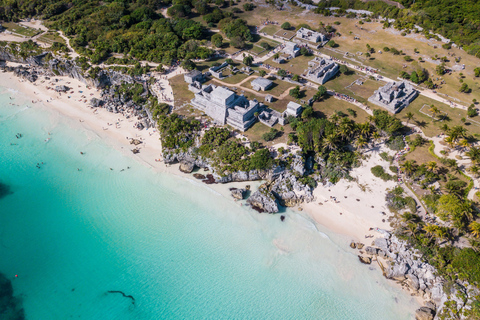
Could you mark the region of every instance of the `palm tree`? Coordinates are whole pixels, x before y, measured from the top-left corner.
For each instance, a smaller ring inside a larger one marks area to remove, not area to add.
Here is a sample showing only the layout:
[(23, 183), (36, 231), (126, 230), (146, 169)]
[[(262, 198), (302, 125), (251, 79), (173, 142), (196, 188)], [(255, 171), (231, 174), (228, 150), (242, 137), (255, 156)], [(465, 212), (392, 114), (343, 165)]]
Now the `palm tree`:
[(478, 147), (472, 146), (465, 154), (471, 159), (472, 163), (477, 164), (480, 162), (480, 148)]
[(450, 136), (446, 136), (448, 137), (445, 137), (444, 142), (448, 144), (450, 148), (454, 148), (453, 147), (455, 143), (454, 139)]
[(449, 126), (445, 123), (444, 124), (440, 126), (440, 128), (443, 132), (447, 132), (449, 130)]
[(467, 133), (467, 129), (460, 125), (456, 125), (458, 126), (453, 126), (447, 133), (448, 136), (452, 138), (454, 142), (457, 142), (459, 138), (463, 138), (466, 137)]
[(426, 165), (427, 170), (432, 171), (430, 172), (435, 172), (435, 169), (438, 167), (436, 162), (434, 161), (429, 161)]
[(410, 212), (404, 212), (406, 213), (402, 214), (402, 218), (405, 222), (409, 223), (414, 222), (418, 222), (420, 219), (421, 218), (417, 215)]
[(430, 185), (428, 188), (430, 191), (432, 195), (436, 193), (436, 187), (434, 185)]
[(468, 168), (468, 171), (476, 178), (478, 178), (480, 172), (480, 168), (478, 166), (474, 165)]
[(439, 227), (436, 225), (427, 223), (423, 228), (423, 229), (430, 238), (431, 238), (435, 235), (437, 230)]
[(360, 135), (364, 136), (362, 137), (366, 137), (370, 134), (371, 128), (371, 127), (370, 123), (366, 122), (365, 123), (359, 124), (358, 127)]
[(339, 117), (336, 112), (334, 113), (330, 116), (330, 121), (336, 125), (338, 124), (339, 118)]
[(416, 234), (417, 228), (417, 224), (413, 223), (408, 223), (406, 227), (403, 228), (403, 233), (408, 236), (414, 236)]
[(363, 136), (359, 136), (355, 142), (356, 147), (360, 149), (364, 147), (367, 143), (367, 141)]
[(436, 228), (435, 233), (436, 237), (442, 240), (446, 240), (450, 238), (449, 229), (446, 227), (437, 227), (437, 230)]
[(408, 112), (406, 115), (407, 120), (407, 124), (410, 123), (408, 122), (414, 118), (414, 114), (412, 112)]
[(459, 145), (462, 149), (463, 153), (466, 150), (469, 145), (469, 143), (467, 139), (461, 139), (459, 143)]
[(401, 166), (402, 170), (404, 171), (407, 176), (409, 176), (415, 171), (416, 165), (414, 160), (406, 160)]
[(374, 117), (376, 116), (370, 115), (367, 117), (368, 122), (370, 123), (374, 123), (376, 118)]
[(327, 150), (334, 150), (338, 147), (336, 146), (337, 136), (334, 134), (330, 134), (323, 139), (323, 148)]
[(480, 223), (475, 221), (474, 221), (469, 224), (469, 228), (473, 236), (477, 238), (480, 237)]
[(432, 112), (434, 120), (435, 120), (436, 116), (440, 113), (440, 111), (436, 106), (432, 105), (431, 106), (429, 110), (431, 112)]
[(381, 137), (381, 135), (377, 132), (379, 131), (374, 131), (372, 134), (372, 138), (376, 141), (378, 141)]

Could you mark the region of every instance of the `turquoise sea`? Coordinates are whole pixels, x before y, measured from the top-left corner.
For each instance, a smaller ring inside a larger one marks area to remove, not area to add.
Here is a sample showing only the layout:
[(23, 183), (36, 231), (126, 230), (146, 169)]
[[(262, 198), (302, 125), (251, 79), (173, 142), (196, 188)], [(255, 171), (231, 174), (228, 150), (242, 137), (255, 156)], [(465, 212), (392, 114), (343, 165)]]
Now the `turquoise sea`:
[[(82, 128), (78, 123), (38, 105), (33, 106), (21, 98), (23, 94), (0, 87), (0, 181), (10, 186), (12, 193), (0, 199), (0, 271), (12, 281), (15, 294), (21, 298), (27, 319), (330, 319), (411, 319), (417, 305), (410, 296), (383, 278), (380, 271), (361, 264), (347, 245), (349, 240), (322, 229), (298, 213), (287, 210), (285, 223), (275, 215), (260, 214), (216, 193), (205, 185), (168, 174), (155, 172), (100, 139), (95, 133)], [(135, 298), (134, 305), (131, 298), (107, 291), (120, 291)]]

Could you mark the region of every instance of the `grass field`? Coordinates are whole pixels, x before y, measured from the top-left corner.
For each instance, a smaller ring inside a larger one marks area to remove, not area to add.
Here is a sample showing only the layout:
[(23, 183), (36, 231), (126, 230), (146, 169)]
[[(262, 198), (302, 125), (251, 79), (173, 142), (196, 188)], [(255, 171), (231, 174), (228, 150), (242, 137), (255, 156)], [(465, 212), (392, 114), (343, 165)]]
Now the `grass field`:
[[(344, 100), (337, 99), (332, 96), (326, 96), (326, 98), (319, 102), (314, 102), (313, 107), (317, 117), (328, 117), (336, 112), (340, 111), (346, 114), (356, 122), (361, 123), (367, 121), (369, 115), (363, 110), (351, 104)], [(357, 116), (353, 117), (348, 113), (348, 109), (352, 109), (356, 112)]]
[(37, 38), (38, 41), (41, 41), (49, 44), (53, 44), (53, 42), (57, 42), (65, 44), (65, 40), (56, 32), (50, 31), (48, 31)]
[[(448, 106), (432, 99), (419, 95), (409, 106), (401, 111), (397, 116), (403, 121), (407, 121), (406, 114), (411, 111), (414, 115), (412, 122), (420, 126), (425, 134), (430, 137), (440, 133), (439, 127), (445, 123), (451, 127), (457, 125), (464, 125), (460, 118), (467, 117), (466, 111)], [(447, 120), (441, 121), (432, 119), (431, 117), (420, 112), (420, 110), (425, 104), (429, 106), (433, 104), (444, 114), (447, 114), (448, 118)], [(480, 134), (480, 125), (473, 122), (469, 123), (468, 118), (465, 124), (468, 131), (472, 134)], [(480, 122), (480, 117), (473, 117), (473, 120)]]
[(265, 61), (265, 63), (270, 65), (274, 67), (280, 68), (288, 71), (294, 74), (300, 75), (304, 73), (305, 69), (307, 69), (308, 65), (308, 62), (314, 58), (311, 56), (305, 56), (301, 55), (291, 60), (286, 63), (280, 64), (273, 62), (273, 57), (270, 58)]
[(262, 32), (263, 32), (271, 36), (272, 36), (281, 28), (277, 25), (268, 25), (266, 26), (259, 31)]
[(179, 106), (185, 103), (189, 103), (190, 101), (194, 96), (192, 92), (188, 90), (188, 85), (184, 80), (184, 75), (179, 75), (174, 77), (169, 80), (170, 84), (171, 84), (174, 95), (175, 105)]
[[(374, 91), (385, 84), (383, 81), (378, 81), (369, 79), (366, 75), (353, 72), (347, 75), (343, 74), (339, 74), (333, 79), (327, 82), (325, 85), (326, 88), (344, 94), (348, 95), (354, 98), (363, 103), (367, 103), (368, 98), (372, 95)], [(355, 84), (354, 82), (359, 79), (363, 81), (362, 85)]]
[(6, 22), (1, 25), (9, 31), (20, 35), (28, 37), (32, 37), (37, 35), (41, 33), (42, 31), (37, 29), (26, 27), (13, 22)]

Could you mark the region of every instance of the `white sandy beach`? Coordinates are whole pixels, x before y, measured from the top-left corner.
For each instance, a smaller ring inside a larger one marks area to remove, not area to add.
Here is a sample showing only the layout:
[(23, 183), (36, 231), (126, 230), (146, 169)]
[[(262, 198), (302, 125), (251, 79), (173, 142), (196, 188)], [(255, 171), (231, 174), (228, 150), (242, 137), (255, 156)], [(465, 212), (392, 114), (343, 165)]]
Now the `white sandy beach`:
[[(161, 158), (161, 143), (157, 132), (153, 129), (140, 131), (132, 126), (137, 120), (133, 117), (127, 119), (121, 114), (114, 114), (102, 108), (92, 109), (87, 102), (93, 97), (100, 98), (100, 92), (92, 88), (88, 88), (80, 81), (66, 77), (56, 77), (42, 83), (43, 77), (33, 83), (17, 78), (11, 73), (0, 73), (0, 82), (28, 95), (33, 105), (42, 104), (59, 113), (79, 121), (79, 125), (98, 134), (101, 138), (111, 142), (113, 146), (127, 155), (135, 158), (158, 172), (165, 172), (196, 180), (189, 174), (184, 174), (178, 170), (178, 165), (168, 165), (155, 160)], [(388, 229), (387, 216), (381, 214), (382, 210), (388, 214), (385, 204), (385, 189), (395, 187), (395, 182), (386, 182), (374, 177), (369, 168), (374, 164), (388, 164), (379, 158), (379, 150), (367, 152), (372, 157), (359, 168), (354, 169), (351, 175), (358, 178), (358, 183), (366, 186), (366, 191), (362, 191), (360, 187), (354, 182), (341, 181), (335, 185), (328, 188), (320, 186), (316, 188), (314, 194), (317, 200), (311, 203), (302, 205), (303, 209), (318, 223), (337, 233), (349, 236), (352, 240), (370, 243), (364, 236), (369, 235), (379, 236), (369, 229), (378, 227)], [(212, 189), (226, 197), (230, 197), (229, 187), (243, 187), (248, 184), (255, 186), (260, 182), (243, 182), (224, 185), (207, 185)], [(67, 93), (59, 94), (51, 89), (47, 89), (55, 78), (59, 80), (55, 85), (65, 84), (73, 89), (74, 93)], [(140, 153), (135, 155), (130, 151), (135, 147), (129, 143), (132, 137), (144, 141), (140, 146)], [(336, 203), (330, 196), (336, 197)]]

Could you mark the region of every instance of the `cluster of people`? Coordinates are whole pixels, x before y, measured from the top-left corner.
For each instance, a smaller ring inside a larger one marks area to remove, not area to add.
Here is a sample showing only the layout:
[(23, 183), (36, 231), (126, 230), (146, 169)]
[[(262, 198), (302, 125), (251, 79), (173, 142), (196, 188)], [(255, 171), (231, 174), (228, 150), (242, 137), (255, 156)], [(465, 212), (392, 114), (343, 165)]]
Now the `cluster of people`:
[(334, 92), (334, 96), (340, 99), (345, 100), (351, 103), (357, 103), (357, 100), (345, 94), (335, 93)]

